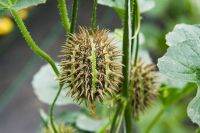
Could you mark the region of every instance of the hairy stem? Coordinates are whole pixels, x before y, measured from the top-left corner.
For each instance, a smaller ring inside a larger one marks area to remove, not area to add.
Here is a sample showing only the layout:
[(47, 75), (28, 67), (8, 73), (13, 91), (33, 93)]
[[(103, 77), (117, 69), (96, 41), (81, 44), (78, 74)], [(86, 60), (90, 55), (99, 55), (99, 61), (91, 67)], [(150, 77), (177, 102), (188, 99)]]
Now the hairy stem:
[(92, 29), (96, 29), (97, 27), (97, 0), (93, 0), (93, 5), (92, 14), (91, 23)]
[(23, 36), (27, 44), (35, 54), (39, 56), (50, 64), (52, 68), (57, 76), (59, 75), (59, 72), (57, 67), (53, 59), (46, 53), (41, 49), (40, 49), (36, 43), (32, 38), (23, 21), (19, 16), (17, 13), (18, 12), (14, 10), (10, 10), (11, 13), (17, 25), (21, 32), (21, 33)]
[(54, 132), (54, 133), (58, 133), (54, 123), (54, 116), (53, 118), (54, 113), (53, 115), (55, 105), (58, 98), (60, 94), (63, 87), (63, 85), (61, 84), (57, 93), (50, 108), (50, 120), (51, 126)]
[(76, 26), (77, 17), (78, 9), (78, 0), (74, 0), (73, 3), (73, 7), (72, 18), (71, 22), (70, 33), (74, 33)]
[[(28, 45), (32, 50), (33, 52), (45, 60), (50, 64), (54, 71), (57, 76), (59, 76), (59, 73), (58, 68), (57, 68), (55, 63), (51, 57), (38, 47), (34, 40), (33, 40), (24, 23), (23, 22), (23, 21), (19, 16), (15, 10), (10, 10), (11, 13), (21, 32), (24, 38)], [(53, 109), (56, 101), (61, 91), (62, 87), (61, 85), (60, 88), (57, 94), (51, 107), (50, 116), (51, 124), (53, 129), (55, 133), (57, 132), (53, 122)]]
[(125, 110), (125, 115), (124, 113), (125, 120), (126, 132), (128, 133), (132, 133), (132, 114), (131, 110), (132, 110), (131, 104), (129, 104), (130, 99), (129, 95), (129, 91), (130, 79), (129, 81), (130, 73), (130, 63), (131, 45), (131, 38), (132, 34), (131, 29), (131, 2), (130, 0), (126, 0), (125, 7), (125, 12), (124, 25), (123, 42), (123, 54), (122, 62), (124, 66), (122, 71), (123, 73), (124, 79), (122, 87), (123, 87), (123, 94), (126, 99), (127, 99), (128, 103)]
[(68, 12), (66, 4), (66, 0), (57, 0), (58, 4), (58, 7), (61, 20), (63, 26), (65, 30), (66, 34), (70, 31), (70, 21), (68, 16)]

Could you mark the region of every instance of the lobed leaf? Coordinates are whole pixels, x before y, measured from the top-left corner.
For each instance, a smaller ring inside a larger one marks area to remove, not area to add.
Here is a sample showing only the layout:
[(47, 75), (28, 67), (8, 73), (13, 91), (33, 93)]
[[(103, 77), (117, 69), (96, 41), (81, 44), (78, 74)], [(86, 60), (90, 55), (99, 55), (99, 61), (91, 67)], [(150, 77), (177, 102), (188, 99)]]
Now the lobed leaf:
[[(173, 80), (177, 81), (178, 80), (196, 83), (200, 88), (200, 81), (200, 29), (199, 25), (194, 25), (180, 24), (176, 26), (175, 26), (174, 30), (171, 32), (166, 36), (167, 44), (170, 46), (164, 56), (158, 60), (158, 65), (160, 72), (167, 76)], [(188, 115), (195, 124), (196, 122), (199, 126), (200, 124), (200, 93), (199, 88), (196, 96), (190, 103), (188, 107)]]
[[(42, 66), (39, 71), (35, 74), (32, 81), (32, 85), (34, 90), (34, 92), (38, 98), (38, 99), (44, 103), (48, 104), (52, 104), (53, 100), (55, 97), (59, 88), (59, 85), (55, 78), (56, 76), (52, 70), (49, 64)], [(56, 105), (63, 105), (70, 104), (74, 104), (73, 99), (70, 97), (66, 96), (67, 92), (68, 92), (68, 88), (67, 87), (63, 87), (63, 88), (60, 95), (59, 95), (58, 99), (56, 103)]]

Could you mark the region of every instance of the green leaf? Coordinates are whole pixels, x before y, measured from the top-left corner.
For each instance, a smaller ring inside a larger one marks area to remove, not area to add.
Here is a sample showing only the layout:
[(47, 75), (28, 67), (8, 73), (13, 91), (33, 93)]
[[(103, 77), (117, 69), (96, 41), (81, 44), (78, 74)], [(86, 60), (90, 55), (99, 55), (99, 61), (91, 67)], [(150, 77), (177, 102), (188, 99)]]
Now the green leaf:
[(182, 43), (187, 40), (199, 39), (200, 35), (200, 27), (199, 29), (198, 25), (191, 25), (183, 24), (179, 24), (175, 26), (174, 30), (166, 35), (166, 39), (168, 46), (172, 46), (178, 44), (178, 43)]
[(198, 87), (197, 93), (195, 97), (193, 99), (189, 104), (187, 108), (187, 111), (188, 115), (193, 122), (198, 124), (200, 127), (200, 90)]
[[(52, 104), (53, 100), (54, 99), (59, 87), (58, 82), (57, 80), (56, 82), (56, 76), (52, 70), (49, 64), (42, 66), (39, 71), (35, 74), (32, 81), (32, 85), (35, 93), (39, 100), (47, 104)], [(75, 104), (72, 98), (67, 96), (66, 95), (68, 91), (68, 88), (64, 86), (59, 97), (56, 103), (56, 105), (62, 105), (71, 104)]]
[(187, 24), (182, 24), (177, 26), (176, 26), (174, 30), (166, 36), (167, 42), (170, 47), (168, 48), (167, 52), (163, 57), (158, 60), (158, 65), (160, 72), (175, 80), (180, 80), (197, 83), (200, 82), (200, 38), (199, 40), (200, 32), (200, 28), (196, 26), (186, 25)]
[[(167, 43), (170, 47), (168, 48), (167, 52), (163, 57), (158, 60), (158, 65), (160, 72), (164, 74), (173, 80), (178, 80), (196, 83), (199, 87), (200, 83), (200, 27), (197, 25), (192, 25), (180, 24), (176, 26), (175, 26), (174, 30), (167, 35), (166, 37)], [(196, 122), (199, 126), (200, 124), (200, 95), (199, 88), (196, 97), (190, 102), (190, 103), (188, 107), (188, 115), (195, 124)]]
[(45, 0), (17, 0), (13, 6), (14, 9), (19, 10), (33, 6), (38, 6), (36, 5), (44, 3), (47, 1)]
[(0, 0), (0, 16), (3, 15), (5, 15), (6, 11), (7, 13), (9, 9), (13, 9), (18, 11), (19, 10), (30, 7), (39, 5), (40, 4), (44, 3), (47, 1), (45, 0), (10, 0), (11, 2), (10, 4), (9, 0)]
[(80, 129), (86, 131), (93, 132), (97, 131), (108, 122), (106, 121), (108, 120), (102, 119), (99, 120), (91, 118), (88, 116), (84, 115), (80, 115), (77, 119), (76, 122), (76, 126)]

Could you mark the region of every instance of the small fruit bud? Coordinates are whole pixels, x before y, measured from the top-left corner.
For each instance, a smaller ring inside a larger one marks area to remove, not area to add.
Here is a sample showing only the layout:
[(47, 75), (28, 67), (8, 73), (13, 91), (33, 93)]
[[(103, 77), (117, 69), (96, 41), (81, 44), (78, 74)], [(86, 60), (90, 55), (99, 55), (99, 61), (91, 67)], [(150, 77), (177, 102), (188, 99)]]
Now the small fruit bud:
[(158, 85), (155, 80), (156, 80), (156, 76), (155, 67), (153, 64), (148, 64), (148, 65), (139, 60), (136, 65), (137, 66), (132, 66), (131, 75), (131, 89), (133, 112), (133, 117), (137, 119), (138, 118), (140, 113), (145, 111), (145, 110), (152, 102), (155, 98), (156, 98), (158, 89)]
[(61, 74), (59, 79), (61, 83), (66, 84), (70, 87), (69, 94), (76, 100), (80, 102), (86, 100), (86, 104), (88, 102), (93, 103), (95, 100), (102, 101), (104, 97), (108, 94), (112, 95), (119, 91), (119, 87), (118, 86), (121, 81), (122, 77), (122, 64), (117, 61), (117, 57), (121, 56), (121, 52), (116, 48), (115, 44), (111, 38), (109, 38), (108, 31), (99, 29), (93, 30), (80, 27), (79, 32), (69, 36), (67, 43), (63, 45), (63, 48), (61, 52)]

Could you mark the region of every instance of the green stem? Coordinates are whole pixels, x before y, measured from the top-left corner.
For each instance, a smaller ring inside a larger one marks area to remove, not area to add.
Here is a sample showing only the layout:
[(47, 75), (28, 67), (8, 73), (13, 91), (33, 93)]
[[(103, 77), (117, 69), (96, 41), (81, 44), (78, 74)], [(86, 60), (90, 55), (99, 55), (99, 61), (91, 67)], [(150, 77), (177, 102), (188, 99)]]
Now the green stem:
[(138, 57), (139, 45), (139, 33), (136, 38), (135, 48), (136, 46), (135, 51), (134, 62), (134, 66), (136, 66)]
[(137, 0), (134, 0), (133, 4), (134, 2), (135, 6), (134, 4), (135, 8), (134, 10), (136, 11), (134, 11), (135, 13), (134, 17), (135, 15), (135, 21), (134, 19), (135, 23), (135, 27), (134, 32), (132, 38), (132, 39), (136, 38), (136, 37), (139, 33), (141, 25), (140, 11), (139, 9), (138, 2)]
[(32, 38), (23, 21), (19, 16), (17, 13), (18, 12), (14, 10), (10, 10), (11, 13), (15, 21), (23, 36), (28, 45), (35, 54), (36, 54), (48, 62), (51, 66), (57, 76), (59, 75), (59, 72), (57, 67), (55, 63), (51, 57), (46, 53), (42, 50), (40, 49), (36, 43)]
[[(55, 63), (51, 57), (38, 47), (34, 40), (33, 40), (24, 23), (23, 22), (23, 21), (19, 16), (15, 10), (10, 10), (11, 13), (21, 32), (24, 38), (28, 45), (32, 50), (33, 52), (45, 60), (50, 64), (54, 71), (57, 76), (59, 76), (59, 72), (57, 68)], [(62, 87), (62, 85), (60, 85), (60, 88), (55, 98), (51, 107), (50, 116), (51, 124), (53, 129), (55, 133), (57, 133), (55, 126), (53, 122), (53, 109), (55, 105), (55, 103), (61, 91)]]
[[(130, 0), (126, 0), (125, 7), (125, 13), (124, 24), (123, 41), (123, 54), (122, 62), (124, 66), (122, 71), (123, 73), (124, 79), (122, 87), (123, 87), (123, 94), (126, 99), (127, 99), (128, 103), (129, 103), (129, 99), (130, 99), (129, 95), (129, 91), (130, 79), (129, 81), (130, 73), (130, 63), (131, 45), (131, 35), (132, 37), (131, 28), (131, 2)], [(124, 118), (125, 116), (125, 120), (126, 132), (128, 133), (132, 133), (132, 114), (131, 110), (132, 110), (131, 104), (128, 104), (127, 105), (125, 111)]]
[(165, 110), (165, 108), (162, 108), (157, 114), (148, 126), (147, 125), (146, 133), (149, 133), (153, 127), (159, 120), (163, 114)]
[(66, 0), (57, 0), (58, 4), (59, 13), (60, 15), (62, 24), (65, 30), (66, 34), (70, 31), (70, 21), (68, 17), (68, 12), (66, 4)]
[(50, 108), (50, 120), (51, 126), (54, 132), (54, 133), (58, 133), (56, 127), (54, 123), (54, 119), (53, 114), (55, 105), (58, 98), (61, 92), (63, 85), (61, 84), (59, 89), (56, 95)]
[(118, 106), (114, 116), (113, 119), (111, 127), (110, 133), (118, 133), (120, 128), (121, 124), (124, 114), (125, 109), (126, 107), (126, 103), (122, 103), (122, 102), (121, 100), (119, 104), (118, 102)]
[(9, 9), (10, 8), (9, 5), (6, 4), (0, 1), (0, 6), (2, 6), (4, 8)]
[(93, 4), (92, 15), (91, 23), (92, 29), (96, 29), (97, 27), (97, 0), (93, 0)]
[[(136, 16), (137, 10), (136, 12), (137, 8), (136, 5), (135, 0), (131, 0), (131, 5), (132, 9), (131, 7), (132, 15), (132, 36), (134, 36), (136, 28)], [(135, 42), (133, 38), (131, 44), (131, 57), (133, 55), (134, 43)]]
[(78, 0), (74, 0), (73, 3), (73, 7), (72, 18), (70, 30), (70, 33), (74, 33), (76, 26), (77, 17), (78, 9)]

